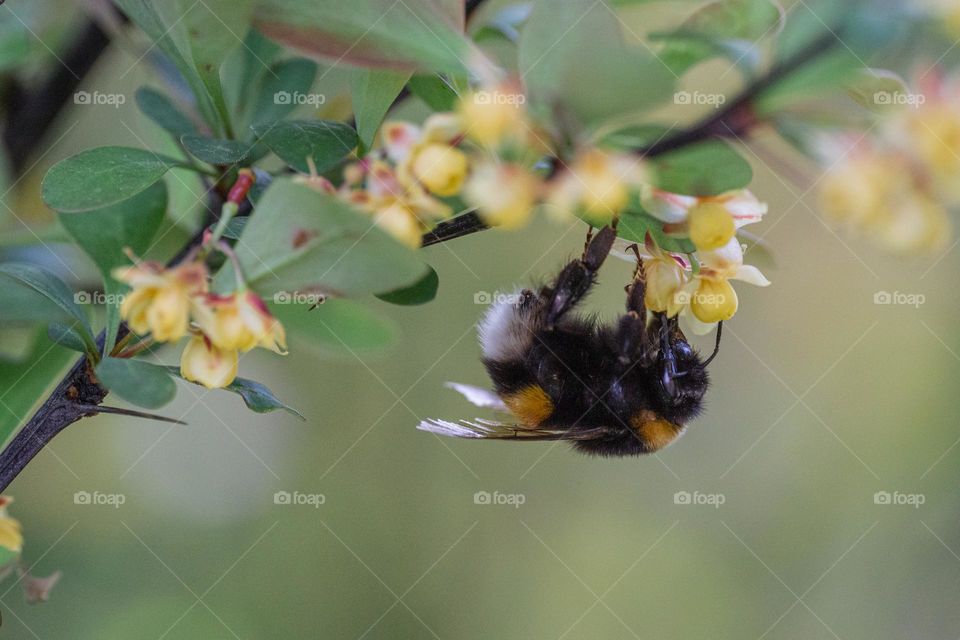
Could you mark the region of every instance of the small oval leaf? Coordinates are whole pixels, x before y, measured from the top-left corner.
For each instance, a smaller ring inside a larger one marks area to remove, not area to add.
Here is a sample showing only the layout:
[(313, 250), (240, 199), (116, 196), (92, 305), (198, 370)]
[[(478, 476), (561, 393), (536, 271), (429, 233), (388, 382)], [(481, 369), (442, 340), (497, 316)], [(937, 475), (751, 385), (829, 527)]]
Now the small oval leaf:
[(381, 294), (375, 294), (379, 299), (392, 304), (406, 306), (422, 305), (431, 301), (436, 297), (439, 285), (439, 276), (431, 266), (428, 271), (422, 279), (412, 285)]
[(342, 123), (318, 120), (319, 121), (288, 121), (252, 126), (253, 131), (263, 144), (290, 166), (303, 173), (309, 173), (308, 157), (312, 158), (317, 170), (321, 172), (334, 166), (354, 150), (358, 143), (357, 133), (353, 128)]
[(107, 357), (100, 362), (95, 370), (98, 380), (112, 392), (128, 402), (144, 408), (155, 409), (167, 404), (175, 396), (176, 386), (166, 368), (139, 360), (113, 358)]
[(56, 163), (47, 173), (42, 182), (42, 198), (54, 210), (65, 212), (77, 212), (100, 208), (126, 200), (146, 189), (159, 180), (171, 167), (182, 166), (181, 161), (145, 150), (125, 147), (100, 147), (85, 151)]
[(214, 165), (240, 164), (248, 161), (252, 146), (249, 144), (234, 140), (218, 139), (197, 135), (184, 135), (180, 140), (189, 153), (201, 161)]

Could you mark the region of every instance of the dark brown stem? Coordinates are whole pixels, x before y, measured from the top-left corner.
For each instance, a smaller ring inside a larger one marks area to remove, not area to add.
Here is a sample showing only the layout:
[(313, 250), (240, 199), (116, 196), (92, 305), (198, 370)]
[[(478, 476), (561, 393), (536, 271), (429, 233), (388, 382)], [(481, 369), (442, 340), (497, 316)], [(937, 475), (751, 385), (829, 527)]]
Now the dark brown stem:
[[(839, 41), (836, 31), (827, 31), (784, 62), (771, 68), (768, 72), (748, 86), (723, 109), (694, 125), (645, 148), (637, 150), (637, 154), (652, 158), (714, 138), (744, 137), (761, 122), (754, 110), (756, 100), (765, 91), (814, 60), (833, 50)], [(466, 236), (489, 228), (475, 212), (468, 212), (439, 224), (423, 236), (422, 243), (424, 247)]]

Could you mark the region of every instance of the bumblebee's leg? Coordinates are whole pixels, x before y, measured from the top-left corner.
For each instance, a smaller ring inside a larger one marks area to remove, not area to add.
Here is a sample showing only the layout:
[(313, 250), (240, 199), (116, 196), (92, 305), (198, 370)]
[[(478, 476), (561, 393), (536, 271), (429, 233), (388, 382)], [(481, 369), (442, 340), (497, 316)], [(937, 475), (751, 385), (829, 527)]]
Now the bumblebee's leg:
[(656, 354), (656, 342), (649, 339), (646, 323), (647, 312), (644, 300), (645, 294), (645, 279), (642, 260), (637, 244), (627, 246), (627, 250), (632, 251), (636, 256), (637, 262), (632, 281), (624, 288), (627, 294), (626, 307), (627, 313), (619, 319), (616, 335), (616, 347), (619, 361), (623, 366), (634, 362), (639, 358), (645, 362), (652, 362)]
[(596, 274), (608, 255), (615, 238), (615, 232), (610, 227), (605, 227), (596, 234), (587, 246), (581, 258), (568, 264), (561, 272), (552, 287), (545, 292), (548, 298), (546, 325), (548, 329), (552, 328), (560, 317), (574, 307), (584, 296), (595, 281)]

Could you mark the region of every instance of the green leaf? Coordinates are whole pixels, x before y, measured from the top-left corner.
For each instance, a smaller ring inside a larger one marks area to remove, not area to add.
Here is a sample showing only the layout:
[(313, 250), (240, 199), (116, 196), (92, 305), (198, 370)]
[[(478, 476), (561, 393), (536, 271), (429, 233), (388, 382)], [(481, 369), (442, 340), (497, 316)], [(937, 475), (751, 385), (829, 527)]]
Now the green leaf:
[(370, 149), (380, 126), (391, 106), (411, 76), (411, 73), (402, 73), (386, 70), (375, 70), (359, 69), (351, 72), (353, 108), (359, 137), (363, 150)]
[(433, 268), (429, 267), (428, 273), (420, 280), (412, 285), (388, 292), (376, 295), (377, 298), (389, 303), (404, 306), (422, 305), (431, 301), (436, 297), (439, 285), (439, 276)]
[(652, 162), (655, 172), (655, 185), (660, 189), (675, 193), (696, 196), (711, 196), (746, 187), (751, 182), (753, 174), (750, 164), (727, 143), (717, 140), (712, 140), (658, 156)]
[[(271, 390), (263, 384), (252, 380), (238, 377), (229, 385), (223, 389), (240, 395), (247, 407), (256, 413), (265, 413), (277, 410), (283, 410), (303, 420), (307, 419), (299, 411), (279, 400)], [(192, 384), (198, 384), (182, 378), (179, 367), (169, 366), (165, 368), (172, 374)]]
[(129, 261), (124, 252), (127, 247), (137, 254), (142, 254), (150, 248), (153, 239), (164, 220), (168, 202), (166, 184), (161, 180), (131, 198), (110, 206), (79, 213), (59, 213), (59, 219), (61, 224), (97, 266), (103, 278), (107, 303), (107, 322), (104, 354), (112, 350), (119, 323), (119, 312), (120, 296), (126, 287), (113, 278), (111, 273), (114, 268), (128, 265)]
[(148, 87), (142, 87), (136, 91), (135, 98), (139, 109), (149, 118), (179, 141), (182, 136), (197, 133), (195, 125), (165, 94)]
[(228, 54), (235, 48), (241, 45), (242, 37), (248, 32), (253, 10), (253, 0), (204, 0), (200, 2), (193, 0), (167, 0), (159, 5), (172, 9), (167, 14), (174, 21), (172, 25), (182, 50), (187, 53), (209, 95), (223, 125), (221, 132), (227, 137), (232, 137), (227, 109), (220, 78), (220, 69)]
[(148, 409), (157, 409), (172, 400), (176, 392), (176, 386), (166, 367), (156, 365), (139, 360), (106, 357), (97, 366), (95, 370), (98, 380), (113, 393), (130, 403)]
[(299, 411), (279, 400), (270, 389), (261, 383), (252, 380), (241, 378), (237, 378), (224, 389), (239, 394), (248, 408), (257, 413), (265, 413), (277, 410), (283, 410), (303, 420), (307, 420)]
[(785, 15), (782, 8), (769, 0), (718, 0), (700, 8), (685, 21), (679, 29), (667, 34), (653, 34), (650, 39), (667, 41), (660, 57), (670, 62), (674, 73), (681, 74), (694, 65), (717, 54), (723, 54), (740, 63), (746, 60), (759, 61), (759, 55), (751, 55), (764, 37), (775, 35), (783, 24)]
[(126, 200), (143, 191), (159, 180), (170, 168), (183, 165), (180, 161), (145, 150), (125, 147), (100, 147), (85, 151), (56, 163), (47, 173), (42, 182), (42, 196), (47, 205), (60, 212), (78, 212), (101, 208)]
[(305, 96), (311, 89), (317, 70), (317, 65), (312, 61), (302, 58), (295, 58), (277, 63), (264, 73), (253, 101), (253, 115), (251, 124), (254, 126), (269, 125), (281, 120), (292, 112), (298, 105), (298, 96)]
[[(57, 315), (77, 327), (91, 351), (95, 351), (94, 341), (88, 320), (83, 311), (75, 301), (75, 296), (72, 290), (62, 281), (50, 272), (29, 264), (9, 263), (0, 264), (0, 279), (19, 286), (34, 293), (36, 297), (53, 304), (59, 312)], [(4, 296), (5, 305), (11, 301)]]
[(301, 344), (316, 346), (325, 351), (368, 351), (381, 349), (391, 344), (396, 338), (396, 328), (386, 319), (355, 301), (340, 299), (331, 299), (311, 310), (308, 305), (269, 303), (270, 310), (284, 325), (295, 348)]
[(180, 139), (185, 149), (192, 155), (202, 161), (214, 165), (221, 165), (242, 164), (249, 161), (249, 155), (252, 149), (250, 144), (235, 140), (221, 139), (216, 139), (198, 135), (185, 135)]
[(548, 114), (572, 114), (583, 125), (593, 125), (613, 117), (640, 113), (670, 97), (675, 78), (666, 65), (641, 47), (625, 44), (621, 33), (622, 25), (606, 0), (535, 0), (533, 11), (521, 34), (519, 50), (520, 69), (534, 108)]
[(235, 240), (240, 237), (249, 219), (246, 215), (245, 216), (237, 217), (231, 219), (224, 230), (222, 236), (225, 238)]
[(435, 74), (431, 75), (416, 74), (410, 78), (408, 85), (412, 93), (418, 97), (434, 111), (453, 111), (459, 98), (456, 92), (444, 78)]
[[(248, 283), (261, 294), (271, 295), (279, 291), (294, 293), (320, 292), (332, 295), (356, 295), (385, 292), (414, 283), (426, 273), (427, 268), (414, 251), (394, 240), (373, 223), (372, 218), (331, 195), (318, 193), (288, 178), (278, 179), (271, 184), (258, 203), (238, 242), (236, 253)], [(233, 285), (232, 268), (228, 265), (215, 279), (214, 286), (222, 289)]]
[(44, 399), (46, 391), (52, 386), (67, 365), (76, 356), (71, 351), (59, 348), (43, 332), (38, 336), (29, 354), (22, 363), (10, 364), (0, 361), (0, 431), (0, 442), (6, 443), (19, 426), (27, 420), (32, 409)]
[(621, 217), (617, 229), (617, 235), (623, 239), (643, 245), (646, 239), (647, 232), (651, 235), (661, 249), (675, 253), (692, 253), (696, 248), (688, 238), (680, 238), (668, 235), (663, 230), (663, 222), (647, 213), (640, 208), (627, 210)]
[(847, 84), (846, 89), (851, 98), (860, 105), (872, 111), (881, 112), (897, 108), (903, 104), (900, 100), (909, 96), (909, 89), (905, 80), (895, 72), (882, 69), (868, 69), (864, 68), (857, 71)]
[(303, 173), (309, 173), (309, 168), (306, 158), (311, 157), (315, 163), (317, 171), (321, 172), (334, 166), (353, 151), (358, 142), (356, 131), (352, 127), (336, 122), (317, 120), (319, 121), (285, 121), (273, 124), (265, 124), (253, 127), (254, 132), (263, 144), (289, 165)]
[(87, 353), (87, 347), (80, 333), (71, 327), (58, 323), (52, 323), (48, 327), (47, 333), (50, 340), (61, 346), (77, 352), (83, 353)]
[(365, 67), (455, 72), (464, 71), (464, 61), (480, 54), (472, 50), (463, 34), (464, 4), (459, 0), (419, 0), (415, 2), (397, 2), (393, 0), (352, 0), (347, 7), (342, 0), (260, 0), (255, 15), (255, 24), (264, 34), (290, 47), (318, 57)]
[[(213, 130), (222, 130), (225, 124), (222, 120), (220, 112), (215, 108), (204, 82), (194, 65), (185, 53), (186, 43), (182, 42), (180, 47), (174, 40), (176, 36), (182, 40), (182, 13), (174, 2), (160, 3), (149, 0), (117, 0), (116, 4), (122, 9), (124, 14), (153, 39), (157, 47), (169, 58), (188, 84), (196, 99), (200, 113)], [(167, 20), (158, 12), (158, 8), (166, 11)]]

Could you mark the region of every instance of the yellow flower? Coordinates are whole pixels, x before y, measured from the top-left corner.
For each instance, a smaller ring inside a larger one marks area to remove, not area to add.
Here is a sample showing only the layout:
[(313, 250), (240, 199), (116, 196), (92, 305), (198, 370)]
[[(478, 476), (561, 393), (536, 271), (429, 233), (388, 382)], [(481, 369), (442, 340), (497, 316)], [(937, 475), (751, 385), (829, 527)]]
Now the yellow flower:
[(526, 168), (516, 164), (499, 164), (488, 161), (477, 166), (473, 171), (464, 189), (464, 198), (468, 204), (477, 208), (482, 219), (489, 225), (513, 229), (521, 227), (528, 222), (533, 211), (541, 184), (539, 178)]
[(510, 86), (505, 86), (491, 90), (481, 90), (464, 95), (458, 103), (457, 110), (466, 136), (483, 147), (496, 147), (512, 138), (516, 139), (525, 138), (527, 133), (525, 102), (525, 96)]
[(648, 309), (655, 312), (665, 313), (670, 317), (677, 315), (683, 307), (679, 302), (677, 294), (688, 281), (686, 271), (682, 263), (679, 259), (655, 246), (650, 240), (646, 247), (651, 256), (643, 261), (645, 280), (646, 284), (644, 302)]
[(726, 245), (714, 250), (699, 252), (700, 269), (696, 276), (676, 294), (678, 304), (688, 305), (693, 317), (688, 319), (695, 334), (707, 333), (718, 321), (731, 319), (738, 309), (738, 297), (728, 280), (737, 280), (758, 286), (767, 287), (770, 283), (756, 267), (743, 264), (743, 250), (736, 238), (732, 238)]
[(707, 250), (719, 248), (726, 244), (737, 233), (733, 217), (721, 203), (706, 201), (695, 205), (690, 209), (688, 222), (690, 239), (698, 250)]
[(15, 553), (21, 552), (23, 544), (23, 539), (20, 522), (7, 514), (6, 508), (14, 499), (7, 496), (0, 496), (0, 547)]
[(285, 332), (283, 326), (269, 311), (260, 297), (248, 290), (241, 290), (229, 296), (208, 296), (197, 307), (197, 321), (200, 328), (213, 344), (224, 351), (237, 350), (245, 352), (259, 346), (282, 354), (286, 352)]
[(378, 211), (374, 217), (375, 224), (402, 243), (414, 249), (421, 247), (422, 237), (422, 226), (414, 213), (409, 207), (397, 202)]
[(422, 185), (432, 193), (442, 197), (446, 197), (456, 195), (462, 187), (466, 178), (468, 170), (468, 161), (466, 155), (460, 150), (448, 145), (434, 143), (415, 150), (412, 156), (411, 169), (414, 176)]
[(698, 286), (693, 294), (690, 303), (692, 312), (702, 323), (715, 323), (732, 318), (738, 309), (738, 299), (734, 290), (727, 280), (707, 277), (701, 277)]
[(754, 194), (747, 190), (735, 190), (715, 196), (703, 197), (688, 196), (668, 192), (647, 186), (641, 192), (641, 203), (645, 211), (669, 225), (676, 225), (675, 231), (686, 233), (699, 250), (709, 250), (724, 246), (734, 235), (736, 230), (748, 224), (759, 222), (767, 212), (767, 205), (759, 201)]
[(115, 269), (113, 274), (116, 279), (131, 286), (132, 290), (125, 298), (120, 308), (121, 316), (137, 334), (151, 333), (158, 342), (177, 341), (186, 334), (189, 327), (189, 317), (192, 298), (207, 292), (207, 269), (202, 263), (190, 263), (167, 269), (156, 263), (142, 262), (134, 266)]
[(903, 194), (914, 189), (910, 167), (902, 156), (865, 150), (853, 153), (843, 162), (829, 171), (822, 180), (819, 192), (820, 206), (826, 216), (838, 222), (859, 227), (875, 223), (882, 217), (882, 212), (901, 198)]
[(578, 215), (594, 226), (604, 226), (620, 215), (628, 204), (631, 194), (638, 192), (648, 177), (642, 163), (638, 158), (629, 155), (609, 153), (596, 149), (589, 149), (579, 155), (571, 167), (550, 186), (549, 202), (562, 212), (567, 214)]
[(181, 375), (184, 379), (201, 384), (209, 389), (226, 387), (234, 380), (237, 374), (238, 362), (238, 350), (224, 350), (217, 347), (203, 333), (192, 337), (182, 352), (180, 368)]

